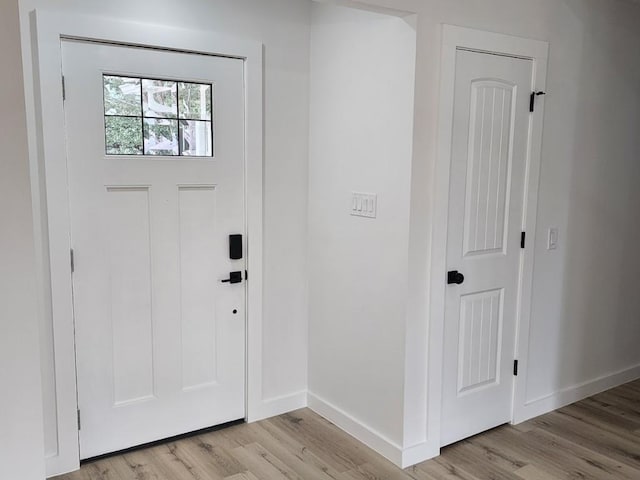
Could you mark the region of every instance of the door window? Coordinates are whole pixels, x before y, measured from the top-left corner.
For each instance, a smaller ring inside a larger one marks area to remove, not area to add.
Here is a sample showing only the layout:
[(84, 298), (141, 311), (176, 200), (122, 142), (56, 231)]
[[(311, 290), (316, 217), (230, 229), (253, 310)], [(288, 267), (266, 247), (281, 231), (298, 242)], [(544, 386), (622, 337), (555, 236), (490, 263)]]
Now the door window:
[(213, 84), (108, 75), (103, 75), (105, 131), (105, 155), (185, 156), (213, 157)]

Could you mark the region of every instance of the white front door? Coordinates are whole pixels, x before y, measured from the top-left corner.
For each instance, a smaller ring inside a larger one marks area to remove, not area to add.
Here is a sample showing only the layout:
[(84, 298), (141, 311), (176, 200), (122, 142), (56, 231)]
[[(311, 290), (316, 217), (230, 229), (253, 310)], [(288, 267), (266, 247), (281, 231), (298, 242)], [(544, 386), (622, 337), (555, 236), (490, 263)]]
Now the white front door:
[(449, 273), (446, 302), (441, 445), (446, 445), (510, 421), (512, 416), (513, 372), (521, 249), (521, 235), (530, 114), (529, 109), (533, 69), (532, 61), (504, 56), (457, 50), (449, 207), (447, 259)]
[[(245, 417), (245, 255), (230, 254), (229, 235), (244, 233), (244, 100), (243, 60), (64, 40), (63, 55), (71, 230), (75, 269), (73, 277), (81, 458), (87, 458)], [(239, 283), (224, 282), (234, 271)]]

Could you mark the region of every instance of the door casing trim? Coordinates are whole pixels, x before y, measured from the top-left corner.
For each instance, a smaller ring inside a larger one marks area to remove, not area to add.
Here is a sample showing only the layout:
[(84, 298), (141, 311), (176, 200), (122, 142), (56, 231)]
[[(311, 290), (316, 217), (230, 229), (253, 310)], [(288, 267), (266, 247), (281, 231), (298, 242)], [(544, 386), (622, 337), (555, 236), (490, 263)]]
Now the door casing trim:
[[(30, 13), (32, 48), (29, 52), (23, 44), (25, 93), (28, 109), (28, 121), (33, 128), (28, 128), (34, 216), (36, 226), (40, 284), (40, 313), (44, 320), (50, 315), (53, 326), (56, 415), (57, 419), (57, 454), (46, 458), (48, 476), (70, 472), (79, 468), (78, 416), (72, 288), (69, 254), (71, 246), (64, 117), (61, 78), (61, 41), (66, 38), (131, 46), (140, 46), (179, 52), (237, 58), (244, 60), (245, 120), (244, 148), (245, 152), (245, 224), (247, 239), (247, 267), (251, 276), (247, 286), (245, 405), (246, 421), (262, 419), (266, 410), (262, 393), (263, 192), (263, 45), (259, 42), (235, 38), (204, 31), (199, 31), (91, 16), (37, 10)], [(26, 60), (32, 63), (28, 69)]]
[[(437, 143), (437, 151), (433, 187), (434, 215), (432, 225), (430, 263), (431, 300), (429, 314), (430, 318), (428, 348), (427, 387), (429, 392), (427, 410), (427, 443), (431, 446), (430, 451), (438, 455), (441, 445), (441, 428), (444, 352), (443, 347), (445, 318), (446, 274), (446, 253), (447, 249), (451, 150), (453, 130), (454, 86), (456, 67), (456, 53), (458, 49), (529, 59), (533, 60), (532, 91), (545, 90), (546, 84), (549, 46), (547, 42), (443, 24)], [(522, 226), (527, 233), (528, 247), (521, 252), (516, 325), (515, 355), (522, 368), (515, 378), (512, 402), (512, 423), (518, 423), (526, 419), (526, 391), (534, 252), (544, 113), (544, 100), (540, 99), (536, 106), (536, 111), (530, 115)]]

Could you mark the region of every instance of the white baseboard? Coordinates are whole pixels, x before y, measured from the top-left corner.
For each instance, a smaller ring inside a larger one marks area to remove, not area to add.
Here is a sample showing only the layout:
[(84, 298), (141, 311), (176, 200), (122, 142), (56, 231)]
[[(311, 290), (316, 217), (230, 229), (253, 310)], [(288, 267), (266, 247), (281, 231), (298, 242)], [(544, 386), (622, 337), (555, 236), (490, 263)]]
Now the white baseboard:
[(518, 424), (533, 418), (550, 412), (607, 390), (635, 380), (640, 378), (640, 365), (639, 365), (566, 388), (552, 394), (536, 399), (527, 402), (524, 406), (514, 409), (514, 419), (513, 423)]
[(404, 449), (402, 453), (402, 461), (401, 468), (406, 468), (431, 459), (440, 455), (440, 449), (439, 445), (436, 445), (429, 442), (424, 442)]
[(398, 466), (402, 465), (402, 448), (378, 432), (370, 428), (354, 417), (311, 392), (308, 392), (308, 407), (316, 413), (325, 418), (355, 438), (383, 456)]
[(57, 454), (50, 454), (45, 457), (45, 466), (46, 478), (50, 478), (52, 477), (70, 473), (79, 470), (80, 466), (79, 461), (71, 459), (66, 459), (56, 453)]
[(248, 421), (253, 422), (276, 416), (296, 410), (307, 407), (307, 391), (301, 391), (291, 394), (285, 395), (278, 397), (264, 400), (256, 411), (249, 417)]
[(343, 410), (315, 394), (309, 391), (308, 396), (308, 408), (328, 420), (396, 465), (402, 469), (437, 456), (440, 451), (427, 443), (423, 443), (404, 449), (397, 444)]

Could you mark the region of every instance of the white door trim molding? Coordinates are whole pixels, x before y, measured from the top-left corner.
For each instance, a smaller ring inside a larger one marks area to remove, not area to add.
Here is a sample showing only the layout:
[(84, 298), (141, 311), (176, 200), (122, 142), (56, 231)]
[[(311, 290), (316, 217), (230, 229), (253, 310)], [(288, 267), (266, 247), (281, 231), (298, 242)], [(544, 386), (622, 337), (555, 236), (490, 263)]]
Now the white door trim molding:
[[(431, 274), (431, 296), (429, 332), (427, 430), (431, 451), (438, 452), (440, 448), (444, 325), (445, 319), (445, 284), (447, 249), (451, 148), (453, 128), (454, 86), (457, 49), (462, 49), (531, 59), (533, 63), (532, 91), (545, 90), (549, 47), (547, 42), (447, 25), (443, 25), (440, 85), (437, 154), (434, 179), (434, 215), (432, 227)], [(528, 348), (535, 237), (541, 155), (544, 108), (544, 101), (539, 96), (535, 113), (530, 116), (522, 228), (527, 234), (527, 248), (522, 251), (518, 297), (518, 314), (516, 330), (516, 355), (522, 367), (514, 383), (512, 422), (518, 422), (525, 407)]]
[[(33, 70), (24, 65), (26, 105), (34, 105), (29, 120), (34, 127), (29, 129), (30, 160), (34, 177), (31, 184), (41, 187), (34, 189), (34, 211), (37, 225), (48, 225), (48, 237), (45, 229), (39, 242), (48, 247), (49, 265), (43, 260), (41, 266), (51, 278), (51, 312), (54, 336), (55, 380), (58, 452), (47, 459), (47, 475), (62, 474), (79, 468), (73, 310), (70, 259), (70, 221), (67, 191), (66, 154), (63, 100), (61, 93), (61, 39), (66, 38), (158, 48), (191, 53), (232, 57), (244, 60), (245, 92), (245, 200), (247, 243), (247, 265), (251, 276), (247, 286), (247, 385), (246, 412), (248, 421), (258, 420), (268, 410), (262, 397), (262, 367), (263, 215), (263, 49), (262, 43), (231, 38), (212, 33), (141, 23), (46, 11), (37, 11), (30, 14), (31, 25), (32, 51), (23, 50), (23, 58), (30, 60)], [(46, 208), (39, 200), (46, 197)]]

